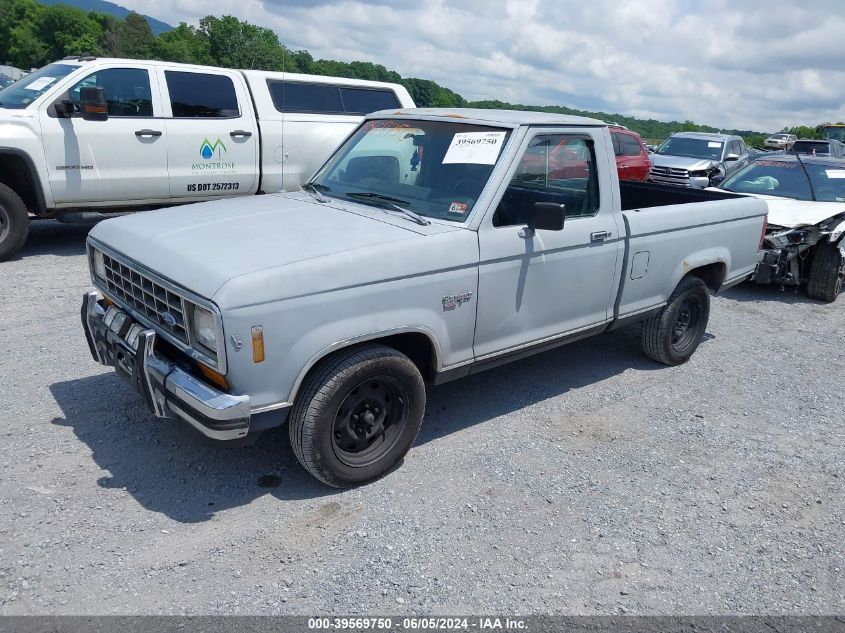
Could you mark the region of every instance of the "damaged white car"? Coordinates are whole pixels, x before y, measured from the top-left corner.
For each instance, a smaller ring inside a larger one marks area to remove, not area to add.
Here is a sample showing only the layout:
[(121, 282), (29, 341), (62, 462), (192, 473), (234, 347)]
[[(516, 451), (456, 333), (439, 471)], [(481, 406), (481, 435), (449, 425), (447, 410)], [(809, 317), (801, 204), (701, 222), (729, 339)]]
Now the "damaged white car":
[(753, 278), (759, 283), (797, 286), (806, 283), (807, 293), (811, 298), (832, 302), (841, 293), (845, 276), (845, 171), (845, 160), (827, 157), (784, 155), (757, 160), (726, 180), (720, 188), (732, 192), (752, 195), (766, 200), (769, 208), (768, 223), (761, 249), (761, 256)]

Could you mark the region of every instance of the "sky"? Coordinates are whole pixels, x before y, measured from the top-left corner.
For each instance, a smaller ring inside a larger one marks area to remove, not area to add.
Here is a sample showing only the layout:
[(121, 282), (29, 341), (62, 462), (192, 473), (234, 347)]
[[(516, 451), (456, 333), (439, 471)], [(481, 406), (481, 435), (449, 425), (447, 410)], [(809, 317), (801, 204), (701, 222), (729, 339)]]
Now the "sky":
[(498, 99), (514, 103), (556, 105), (663, 120), (689, 120), (722, 128), (775, 132), (786, 126), (845, 120), (845, 1), (818, 0), (802, 3), (788, 0), (489, 0), (215, 0), (115, 0), (119, 4), (175, 25), (182, 21), (195, 24), (206, 14), (229, 15), (276, 30), (281, 42), (293, 50), (306, 49), (316, 58), (379, 63), (405, 77), (429, 78), (471, 100)]

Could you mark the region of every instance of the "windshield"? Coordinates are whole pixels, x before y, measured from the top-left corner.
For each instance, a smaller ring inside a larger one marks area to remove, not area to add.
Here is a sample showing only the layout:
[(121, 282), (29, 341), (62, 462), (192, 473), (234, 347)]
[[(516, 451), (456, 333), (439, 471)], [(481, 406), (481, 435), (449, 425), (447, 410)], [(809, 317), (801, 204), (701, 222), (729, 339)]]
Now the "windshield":
[[(789, 162), (759, 160), (744, 168), (729, 178), (722, 184), (720, 188), (737, 193), (760, 194), (803, 200), (812, 200), (811, 190), (805, 171), (797, 161)], [(832, 202), (845, 202), (845, 163), (841, 166), (833, 166), (805, 161), (804, 166), (812, 181), (817, 201)]]
[(58, 80), (66, 76), (78, 68), (78, 66), (63, 64), (50, 64), (24, 77), (0, 91), (0, 107), (11, 109), (24, 109), (33, 102)]
[(824, 138), (833, 140), (837, 140), (845, 142), (845, 126), (840, 126), (836, 127), (832, 127), (824, 128)]
[(657, 150), (658, 154), (690, 157), (702, 159), (720, 160), (723, 146), (722, 141), (714, 141), (706, 139), (683, 137), (671, 137), (665, 141)]
[(462, 222), (466, 220), (484, 187), (510, 134), (508, 129), (449, 122), (416, 120), (368, 120), (339, 149), (314, 179), (313, 184), (323, 195), (386, 208), (397, 205), (426, 217)]
[(775, 134), (770, 137), (770, 138), (778, 140), (784, 140), (788, 138), (788, 134)]

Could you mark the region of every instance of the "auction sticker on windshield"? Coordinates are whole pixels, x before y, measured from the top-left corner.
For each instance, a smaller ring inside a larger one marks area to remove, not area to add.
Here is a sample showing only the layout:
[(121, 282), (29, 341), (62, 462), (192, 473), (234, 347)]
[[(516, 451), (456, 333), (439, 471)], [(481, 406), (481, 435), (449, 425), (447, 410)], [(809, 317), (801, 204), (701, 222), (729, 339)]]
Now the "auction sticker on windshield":
[(845, 179), (845, 170), (828, 169), (824, 171), (829, 179)]
[(482, 164), (491, 165), (495, 164), (507, 133), (503, 131), (498, 132), (476, 132), (456, 133), (443, 159), (441, 164)]

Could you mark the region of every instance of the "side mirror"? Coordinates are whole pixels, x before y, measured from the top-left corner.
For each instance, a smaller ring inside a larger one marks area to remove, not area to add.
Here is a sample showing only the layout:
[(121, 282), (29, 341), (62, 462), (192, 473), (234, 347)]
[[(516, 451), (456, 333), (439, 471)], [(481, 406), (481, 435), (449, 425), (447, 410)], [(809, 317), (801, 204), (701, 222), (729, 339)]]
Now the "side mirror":
[(564, 204), (551, 203), (547, 202), (535, 202), (532, 211), (527, 227), (520, 231), (520, 237), (532, 237), (537, 229), (544, 230), (559, 231), (563, 229), (565, 221), (566, 213)]
[(105, 92), (102, 87), (95, 87), (89, 86), (80, 88), (80, 106), (83, 120), (92, 121), (104, 121), (108, 119), (108, 112)]
[(732, 153), (725, 155), (724, 161), (726, 162), (735, 161), (739, 160), (739, 155)]

